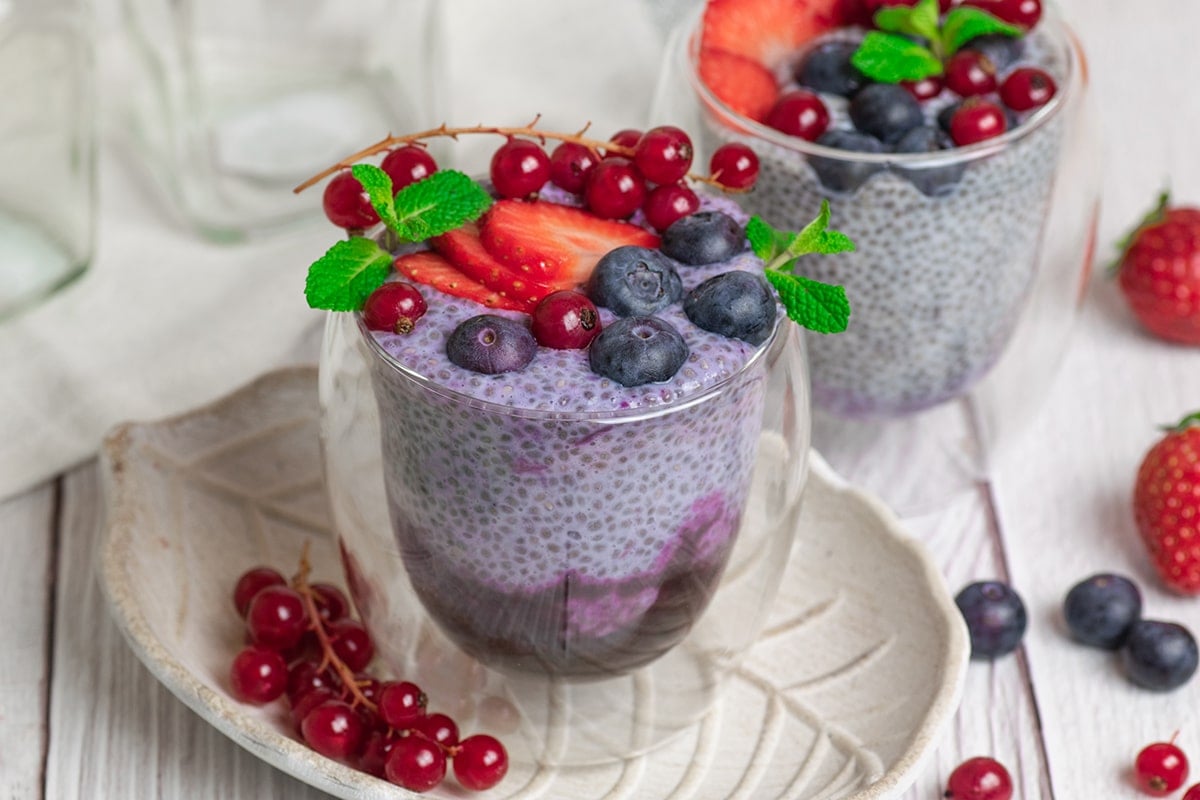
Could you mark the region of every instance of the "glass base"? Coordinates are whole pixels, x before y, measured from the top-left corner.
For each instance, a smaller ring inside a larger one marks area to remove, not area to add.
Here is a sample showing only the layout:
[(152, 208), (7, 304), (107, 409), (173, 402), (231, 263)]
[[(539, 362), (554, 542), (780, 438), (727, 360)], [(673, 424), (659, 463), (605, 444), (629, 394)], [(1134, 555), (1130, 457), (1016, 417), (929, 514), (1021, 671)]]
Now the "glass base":
[(87, 264), (71, 254), (64, 244), (51, 236), (41, 227), (28, 220), (0, 211), (0, 320), (13, 316), (65, 286), (83, 273)]

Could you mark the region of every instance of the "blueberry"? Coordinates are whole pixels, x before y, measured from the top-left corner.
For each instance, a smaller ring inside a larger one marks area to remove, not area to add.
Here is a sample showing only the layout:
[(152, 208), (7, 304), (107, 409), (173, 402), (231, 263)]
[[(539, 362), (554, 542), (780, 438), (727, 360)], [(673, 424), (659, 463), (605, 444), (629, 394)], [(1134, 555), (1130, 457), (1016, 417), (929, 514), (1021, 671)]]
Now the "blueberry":
[(1112, 650), (1117, 649), (1125, 639), (1132, 625), (1140, 618), (1142, 603), (1140, 592), (1135, 584), (1123, 576), (1111, 574), (1096, 574), (1074, 585), (1066, 596), (1063, 607), (1066, 624), (1074, 638), (1084, 644)]
[(924, 120), (923, 113), (919, 103), (907, 90), (896, 84), (870, 84), (856, 94), (849, 104), (849, 114), (855, 126), (859, 131), (873, 136), (887, 144), (896, 142), (912, 129), (922, 124)]
[[(929, 196), (940, 196), (950, 193), (961, 179), (965, 168), (965, 163), (953, 163), (942, 166), (932, 167), (904, 168), (898, 167), (894, 170), (905, 177), (922, 193)], [(954, 145), (948, 134), (938, 128), (924, 125), (910, 130), (894, 147), (897, 153), (930, 153), (953, 149)]]
[(740, 339), (757, 346), (765, 341), (773, 329), (777, 314), (775, 298), (765, 279), (747, 271), (733, 270), (705, 280), (685, 297), (683, 307), (688, 318), (700, 328), (726, 337)]
[(530, 330), (524, 325), (514, 320), (494, 315), (479, 315), (461, 322), (447, 339), (446, 352), (450, 361), (463, 368), (488, 375), (520, 370), (530, 363), (537, 351), (537, 344)]
[(1021, 598), (1010, 586), (998, 581), (975, 582), (964, 588), (955, 599), (967, 625), (972, 647), (972, 658), (989, 659), (1004, 655), (1012, 651), (1019, 645), (1027, 626), (1027, 614)]
[(628, 387), (669, 380), (677, 372), (689, 355), (689, 350), (683, 338), (674, 327), (659, 318), (650, 316), (623, 317), (603, 329), (589, 346), (589, 364), (593, 372)]
[(679, 300), (682, 294), (682, 283), (673, 261), (658, 251), (631, 245), (615, 248), (601, 258), (594, 269), (586, 288), (586, 294), (596, 305), (606, 307), (619, 316), (645, 316), (664, 308)]
[(699, 265), (725, 261), (743, 250), (745, 246), (745, 233), (743, 227), (729, 215), (718, 211), (702, 211), (681, 218), (668, 227), (662, 236), (660, 248), (664, 254), (677, 261), (689, 265)]
[(973, 39), (965, 45), (964, 49), (968, 49), (983, 54), (993, 65), (997, 73), (1002, 72), (1020, 57), (1023, 49), (1023, 40), (1019, 37), (1012, 37), (1001, 34), (987, 34)]
[(1139, 620), (1130, 629), (1121, 650), (1121, 658), (1128, 677), (1137, 685), (1154, 690), (1170, 690), (1185, 684), (1197, 670), (1198, 658), (1197, 642), (1187, 629), (1176, 623), (1151, 620)]
[(851, 57), (859, 47), (857, 43), (841, 41), (832, 41), (821, 44), (809, 52), (800, 63), (795, 71), (795, 77), (798, 83), (816, 91), (848, 97), (854, 96), (867, 82), (867, 78), (851, 63)]
[[(883, 164), (858, 161), (851, 157), (843, 158), (828, 158), (820, 156), (809, 156), (808, 161), (825, 187), (834, 191), (847, 192), (854, 191), (871, 176), (884, 168)], [(852, 131), (830, 130), (817, 139), (817, 144), (836, 149), (853, 152), (870, 153), (883, 153), (884, 148), (881, 142), (870, 136)]]

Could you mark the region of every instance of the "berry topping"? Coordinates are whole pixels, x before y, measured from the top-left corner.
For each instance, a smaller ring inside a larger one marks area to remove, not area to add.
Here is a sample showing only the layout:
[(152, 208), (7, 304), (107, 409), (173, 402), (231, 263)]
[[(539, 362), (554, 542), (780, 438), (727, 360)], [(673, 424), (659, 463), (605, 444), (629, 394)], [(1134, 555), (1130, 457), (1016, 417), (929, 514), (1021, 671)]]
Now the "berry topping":
[(501, 743), (493, 737), (485, 734), (477, 734), (462, 740), (459, 744), (459, 749), (453, 760), (453, 770), (458, 782), (465, 788), (478, 791), (489, 789), (498, 784), (507, 772), (508, 766), (507, 752)]
[(587, 285), (587, 295), (597, 305), (606, 307), (621, 317), (649, 315), (679, 300), (682, 294), (682, 283), (673, 261), (659, 251), (635, 246), (624, 246), (615, 249), (599, 260)]
[(723, 187), (735, 190), (749, 189), (756, 182), (760, 166), (758, 157), (748, 146), (738, 143), (728, 143), (716, 148), (710, 160), (710, 171), (714, 179)]
[(780, 97), (766, 117), (766, 124), (784, 133), (810, 141), (816, 140), (828, 127), (830, 119), (828, 109), (816, 94), (802, 90), (785, 93)]
[(1027, 625), (1027, 616), (1024, 604), (1018, 594), (1006, 584), (996, 581), (971, 583), (954, 598), (967, 624), (971, 642), (973, 659), (992, 659), (1012, 652), (1020, 643)]
[(564, 290), (548, 294), (532, 311), (531, 331), (539, 345), (555, 349), (581, 349), (587, 347), (601, 329), (600, 316), (594, 304), (585, 296), (577, 292)]
[(507, 198), (523, 198), (534, 194), (540, 190), (551, 177), (550, 159), (540, 145), (534, 142), (523, 139), (511, 139), (498, 148), (491, 159), (490, 176), (497, 193)]
[(670, 380), (686, 360), (689, 352), (683, 337), (668, 323), (655, 316), (621, 318), (605, 328), (589, 347), (589, 363), (593, 372), (628, 387)]
[(440, 747), (421, 736), (406, 736), (397, 741), (392, 747), (385, 763), (385, 775), (388, 781), (414, 792), (423, 793), (437, 786), (444, 778), (447, 766), (445, 756)]
[(1008, 128), (1007, 117), (997, 105), (989, 102), (973, 99), (963, 103), (953, 114), (950, 120), (950, 134), (956, 145), (963, 146), (977, 143), (1003, 134)]
[[(1164, 194), (1156, 207), (1125, 240), (1118, 268), (1119, 285), (1132, 311), (1142, 325), (1153, 334), (1163, 339), (1183, 344), (1200, 344), (1200, 212), (1199, 208), (1169, 207), (1169, 196)], [(1194, 590), (1200, 593), (1200, 570), (1192, 569)], [(1187, 563), (1196, 563), (1200, 557), (1192, 557)], [(1165, 561), (1159, 560), (1160, 572)]]
[(1131, 627), (1141, 617), (1142, 601), (1140, 591), (1132, 581), (1120, 575), (1108, 574), (1096, 574), (1078, 583), (1066, 595), (1063, 608), (1065, 621), (1072, 636), (1081, 643), (1105, 649), (1115, 650), (1123, 643)]
[(363, 308), (363, 320), (368, 329), (405, 334), (411, 332), (417, 320), (425, 313), (427, 306), (423, 297), (415, 287), (405, 282), (395, 281), (383, 284), (368, 297)]
[(649, 192), (642, 209), (648, 223), (660, 232), (664, 231), (679, 219), (696, 212), (699, 207), (699, 199), (695, 192), (685, 186), (677, 184), (671, 184), (656, 187)]
[(797, 83), (819, 92), (847, 97), (851, 97), (867, 84), (867, 79), (851, 62), (851, 58), (858, 48), (858, 43), (842, 41), (828, 41), (817, 46), (806, 54), (795, 72)]
[(470, 300), (489, 308), (525, 311), (529, 308), (527, 303), (506, 296), (468, 277), (457, 267), (437, 253), (423, 251), (402, 256), (395, 261), (395, 269), (412, 281), (430, 286), (446, 294)]
[(577, 194), (582, 192), (588, 172), (600, 160), (594, 151), (582, 145), (572, 142), (562, 142), (550, 154), (550, 179), (554, 184), (567, 191)]
[(528, 328), (516, 321), (494, 315), (479, 315), (468, 319), (459, 324), (447, 339), (446, 350), (449, 360), (462, 368), (489, 375), (521, 370), (532, 361), (538, 347)]
[(975, 757), (962, 762), (950, 775), (944, 797), (948, 800), (1010, 800), (1013, 795), (1013, 786), (1011, 777), (1006, 768), (996, 760), (989, 757)]
[[(952, 163), (942, 166), (927, 166), (908, 168), (896, 166), (896, 172), (905, 176), (922, 193), (929, 196), (942, 196), (952, 191), (961, 179), (966, 167), (964, 163)], [(896, 153), (929, 153), (942, 151), (953, 148), (953, 142), (945, 132), (937, 128), (929, 126), (921, 126), (908, 132), (895, 146)]]
[(756, 346), (767, 339), (774, 327), (777, 306), (774, 295), (765, 280), (749, 271), (733, 270), (707, 279), (689, 293), (684, 300), (683, 307), (688, 319), (702, 329), (728, 337), (742, 340)]
[(256, 646), (251, 646), (242, 650), (235, 658), (232, 664), (230, 674), (230, 686), (235, 697), (240, 701), (256, 704), (271, 702), (283, 694), (288, 684), (288, 669), (283, 657), (276, 651)]
[(645, 179), (658, 184), (672, 184), (682, 179), (687, 173), (692, 163), (693, 149), (691, 140), (683, 130), (673, 126), (659, 126), (648, 131), (640, 138), (635, 148), (634, 163)]
[(233, 598), (238, 614), (244, 618), (252, 598), (262, 589), (272, 585), (286, 586), (286, 579), (277, 571), (268, 567), (256, 567), (244, 573), (236, 583)]
[(701, 79), (713, 94), (733, 112), (757, 121), (763, 121), (775, 102), (779, 93), (775, 78), (770, 71), (754, 60), (720, 50), (705, 48), (700, 51), (698, 70)]
[(933, 98), (939, 95), (943, 88), (943, 81), (939, 77), (931, 76), (915, 81), (909, 81), (901, 82), (900, 85), (908, 91), (919, 103)]
[(944, 84), (947, 88), (963, 97), (977, 96), (994, 91), (997, 85), (995, 66), (982, 53), (970, 50), (963, 50), (951, 57), (945, 66)]
[(1005, 80), (1000, 89), (1000, 98), (1009, 108), (1021, 112), (1032, 110), (1043, 106), (1055, 96), (1057, 88), (1053, 78), (1043, 70), (1030, 67), (1022, 67), (1013, 71)]
[(391, 151), (386, 155), (380, 165), (382, 170), (391, 178), (394, 192), (425, 178), (437, 171), (437, 163), (424, 147), (408, 145)]
[(756, 62), (766, 68), (774, 68), (789, 59), (804, 44), (833, 27), (834, 20), (815, 4), (805, 0), (709, 0), (702, 21), (701, 46), (706, 49), (713, 48), (738, 55)]
[[(642, 136), (643, 132), (637, 129), (622, 129), (609, 138), (609, 142), (624, 148), (628, 148), (632, 149), (636, 147)], [(606, 152), (604, 158), (620, 157), (624, 157), (623, 154), (616, 152)]]
[(1132, 625), (1120, 652), (1122, 662), (1128, 677), (1136, 684), (1148, 689), (1163, 691), (1172, 690), (1186, 683), (1196, 671), (1198, 662), (1197, 643), (1191, 633), (1181, 625), (1176, 623), (1151, 620), (1139, 620)]
[(999, 34), (987, 34), (973, 39), (967, 44), (965, 49), (972, 50), (982, 54), (987, 58), (998, 72), (1005, 70), (1020, 57), (1023, 49), (1023, 39)]
[[(871, 162), (854, 160), (853, 156), (843, 157), (814, 156), (808, 158), (809, 163), (816, 173), (822, 185), (831, 190), (841, 192), (852, 192), (860, 186), (872, 175), (882, 170), (884, 165)], [(884, 146), (879, 140), (869, 135), (851, 131), (831, 130), (817, 140), (817, 144), (839, 150), (866, 153), (884, 153)]]
[(922, 124), (924, 118), (919, 102), (907, 91), (898, 85), (880, 83), (867, 86), (855, 95), (849, 106), (850, 117), (857, 129), (886, 143), (895, 143), (910, 130)]
[(325, 187), (323, 198), (323, 206), (326, 216), (334, 225), (350, 230), (360, 230), (371, 227), (379, 222), (379, 217), (361, 183), (348, 171), (343, 171), (334, 176)]
[(729, 215), (719, 211), (702, 211), (681, 219), (663, 233), (661, 248), (663, 253), (676, 261), (690, 265), (700, 265), (724, 261), (744, 250), (746, 238), (744, 228)]
[(327, 757), (339, 760), (348, 760), (357, 755), (365, 741), (365, 730), (361, 719), (355, 711), (348, 703), (338, 700), (327, 700), (308, 712), (303, 718), (301, 725), (301, 732), (305, 740), (313, 750)]
[(646, 193), (645, 180), (633, 163), (627, 159), (614, 157), (603, 160), (590, 171), (584, 189), (585, 201), (589, 209), (597, 216), (608, 219), (625, 219), (642, 206)]
[(1154, 743), (1143, 748), (1136, 756), (1134, 767), (1134, 777), (1139, 789), (1148, 794), (1160, 797), (1166, 796), (1182, 787), (1186, 782), (1189, 771), (1189, 762), (1184, 752), (1173, 741)]
[[(435, 249), (466, 276), (505, 297), (521, 304), (522, 310), (528, 311), (543, 297), (560, 286), (551, 286), (549, 281), (544, 283), (531, 280), (529, 275), (500, 262), (490, 254), (481, 239), (479, 227), (473, 223), (468, 223), (431, 241)], [(576, 281), (572, 276), (565, 276), (565, 285), (574, 286)]]
[(979, 8), (990, 13), (1003, 21), (1029, 29), (1033, 27), (1040, 21), (1042, 14), (1042, 5), (1041, 0), (963, 0), (962, 5)]

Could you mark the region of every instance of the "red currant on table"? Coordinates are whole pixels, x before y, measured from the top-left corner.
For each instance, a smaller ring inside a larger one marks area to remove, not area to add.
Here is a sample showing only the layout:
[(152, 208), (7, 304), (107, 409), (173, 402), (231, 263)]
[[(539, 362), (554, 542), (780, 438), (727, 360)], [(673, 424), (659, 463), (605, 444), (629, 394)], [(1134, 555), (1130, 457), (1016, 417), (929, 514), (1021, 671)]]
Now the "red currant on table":
[(477, 734), (460, 741), (458, 752), (453, 759), (453, 769), (458, 782), (465, 788), (480, 791), (492, 788), (505, 776), (508, 768), (508, 758), (505, 748), (494, 738), (485, 734)]
[(400, 740), (399, 736), (386, 731), (373, 731), (368, 737), (359, 764), (363, 771), (381, 778), (385, 778), (385, 765), (388, 757), (395, 744)]
[(248, 631), (255, 643), (274, 650), (283, 651), (297, 646), (308, 627), (303, 601), (298, 593), (285, 586), (269, 586), (256, 594), (250, 604), (246, 619)]
[(965, 102), (954, 114), (950, 122), (950, 134), (956, 145), (964, 146), (980, 142), (1003, 134), (1007, 129), (1007, 120), (1003, 111), (995, 104), (984, 101), (970, 100)]
[(360, 717), (349, 704), (338, 700), (327, 700), (311, 710), (305, 715), (301, 724), (301, 732), (305, 741), (317, 752), (328, 757), (340, 760), (347, 760), (357, 755), (365, 741), (365, 731)]
[(493, 154), (490, 167), (490, 176), (497, 193), (508, 198), (525, 198), (539, 191), (550, 178), (550, 160), (541, 146), (534, 142), (522, 139), (510, 139)]
[(901, 84), (913, 97), (919, 101), (923, 101), (931, 99), (941, 93), (943, 86), (941, 78), (935, 76), (931, 76), (917, 81), (909, 81), (901, 82)]
[(327, 629), (334, 653), (351, 671), (357, 672), (363, 670), (370, 662), (374, 655), (374, 646), (369, 634), (360, 622), (352, 619), (342, 619), (328, 625)]
[(321, 669), (319, 661), (306, 659), (295, 662), (291, 667), (288, 674), (286, 693), (290, 703), (294, 705), (304, 696), (317, 689), (327, 689), (335, 692), (340, 690), (340, 684), (335, 674), (329, 668)]
[(1183, 751), (1172, 742), (1161, 742), (1148, 745), (1139, 752), (1135, 760), (1134, 775), (1138, 788), (1148, 794), (1160, 797), (1167, 796), (1183, 786), (1187, 779), (1189, 767), (1187, 758)]
[(975, 757), (965, 761), (952, 772), (948, 780), (945, 796), (948, 800), (1011, 800), (1013, 793), (1013, 787), (1010, 775), (1004, 766), (994, 759), (987, 757)]
[[(363, 308), (363, 321), (369, 329), (404, 334), (411, 332), (417, 322), (427, 310), (427, 304), (420, 292), (411, 284), (401, 281), (393, 281), (382, 284), (368, 296)], [(348, 605), (343, 594), (340, 599), (343, 617)], [(318, 610), (322, 608), (321, 603), (330, 600), (318, 593)], [(339, 602), (336, 597), (329, 602)], [(328, 587), (339, 592), (336, 587)]]
[(600, 333), (601, 325), (599, 313), (592, 301), (581, 293), (569, 290), (552, 292), (542, 299), (532, 311), (531, 330), (539, 345), (556, 349), (583, 349)]
[(377, 705), (382, 718), (390, 727), (400, 730), (408, 729), (414, 722), (425, 714), (427, 699), (422, 690), (414, 683), (406, 682), (384, 682), (378, 696)]
[(768, 113), (765, 121), (767, 125), (791, 136), (795, 136), (813, 142), (828, 128), (830, 117), (826, 106), (816, 94), (803, 90), (795, 90), (782, 95)]
[(380, 165), (382, 170), (388, 174), (391, 179), (394, 192), (431, 175), (438, 170), (436, 162), (424, 147), (409, 145), (391, 151), (386, 155)]
[(647, 180), (659, 184), (671, 184), (677, 182), (687, 174), (693, 160), (693, 147), (689, 136), (681, 129), (669, 125), (652, 128), (640, 137), (635, 147), (634, 162), (638, 169)]
[[(634, 129), (622, 129), (610, 137), (609, 141), (616, 145), (632, 149), (636, 147), (643, 134), (642, 131)], [(625, 157), (623, 153), (615, 152), (605, 152), (604, 158)]]
[(339, 686), (338, 688), (317, 688), (300, 695), (292, 701), (290, 716), (297, 732), (303, 737), (302, 724), (309, 712), (328, 701), (341, 700), (341, 691)]
[(759, 171), (759, 161), (757, 156), (748, 146), (738, 143), (726, 143), (715, 150), (710, 160), (710, 170), (713, 177), (719, 184), (727, 188), (737, 190), (750, 188), (756, 182)]
[(1000, 89), (1000, 96), (1005, 105), (1016, 111), (1028, 111), (1043, 106), (1055, 96), (1057, 88), (1053, 78), (1043, 70), (1030, 67), (1023, 67), (1015, 70), (1006, 78)]
[(678, 184), (656, 186), (647, 196), (642, 208), (647, 222), (661, 233), (677, 220), (696, 212), (699, 207), (699, 199), (695, 192), (685, 186)]
[(270, 702), (281, 696), (288, 684), (288, 670), (283, 658), (278, 652), (257, 646), (251, 646), (242, 650), (233, 660), (230, 675), (230, 683), (234, 696), (243, 702), (258, 704)]
[(951, 57), (945, 66), (944, 82), (947, 88), (964, 97), (982, 95), (995, 90), (997, 84), (995, 67), (987, 57), (977, 51), (963, 50)]
[(1200, 784), (1195, 784), (1187, 790), (1187, 791), (1180, 800), (1200, 800)]
[(428, 739), (444, 748), (452, 747), (458, 744), (459, 733), (457, 725), (447, 714), (435, 713), (420, 718), (412, 725), (412, 729), (423, 735)]
[(437, 745), (419, 736), (409, 736), (400, 739), (393, 745), (385, 763), (385, 774), (388, 781), (414, 792), (425, 792), (437, 786), (446, 774), (446, 761), (444, 753)]
[(277, 571), (268, 567), (256, 567), (245, 572), (238, 580), (234, 590), (233, 598), (238, 614), (244, 618), (253, 597), (262, 589), (272, 585), (286, 586), (287, 580)]
[(552, 183), (569, 192), (577, 194), (582, 192), (589, 172), (600, 159), (595, 152), (581, 144), (570, 142), (563, 142), (554, 149), (550, 156), (551, 173), (550, 178)]
[(585, 188), (585, 201), (588, 207), (596, 216), (612, 219), (625, 219), (641, 207), (646, 195), (645, 181), (633, 163), (626, 158), (605, 158), (591, 170)]
[(323, 206), (326, 216), (334, 225), (350, 230), (361, 230), (372, 226), (379, 222), (379, 218), (360, 182), (348, 171), (343, 171), (334, 176), (325, 187), (323, 198)]
[(349, 602), (344, 593), (336, 586), (326, 583), (314, 583), (310, 586), (319, 615), (324, 622), (333, 622), (346, 616), (349, 609)]

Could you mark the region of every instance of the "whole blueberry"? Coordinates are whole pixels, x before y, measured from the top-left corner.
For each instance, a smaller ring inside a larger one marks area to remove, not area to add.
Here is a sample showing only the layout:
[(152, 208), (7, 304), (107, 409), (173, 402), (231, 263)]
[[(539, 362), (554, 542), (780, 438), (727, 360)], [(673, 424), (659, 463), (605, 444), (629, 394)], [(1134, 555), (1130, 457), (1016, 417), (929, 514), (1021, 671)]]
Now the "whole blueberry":
[(1136, 585), (1129, 579), (1116, 574), (1096, 574), (1074, 585), (1065, 597), (1063, 609), (1067, 627), (1075, 639), (1085, 644), (1111, 650), (1117, 649), (1124, 641), (1134, 623), (1140, 618), (1142, 606), (1141, 594)]
[(668, 227), (662, 235), (660, 248), (663, 253), (676, 261), (689, 265), (700, 265), (724, 261), (741, 252), (745, 246), (745, 233), (743, 227), (729, 215), (719, 211), (701, 211), (681, 218)]
[(1188, 630), (1179, 624), (1153, 620), (1139, 620), (1131, 626), (1120, 652), (1123, 665), (1128, 676), (1134, 683), (1145, 688), (1164, 691), (1176, 688), (1187, 682), (1196, 671), (1199, 658), (1196, 641)]
[(1005, 583), (993, 581), (971, 583), (954, 598), (967, 624), (972, 647), (971, 658), (989, 659), (1004, 655), (1016, 649), (1022, 638), (1027, 625), (1026, 609), (1019, 595)]
[(857, 93), (849, 104), (849, 115), (856, 128), (861, 132), (871, 135), (888, 144), (896, 142), (912, 129), (922, 124), (924, 119), (919, 102), (904, 88), (896, 84), (877, 83), (869, 85)]
[[(838, 158), (811, 155), (807, 159), (823, 185), (830, 190), (842, 192), (851, 192), (858, 188), (872, 175), (884, 169), (884, 164), (859, 161), (852, 157)], [(866, 153), (882, 153), (885, 149), (880, 141), (868, 135), (851, 131), (831, 130), (819, 137), (816, 143), (827, 147), (851, 152)]]
[(740, 270), (734, 270), (708, 278), (685, 296), (683, 307), (688, 318), (700, 328), (726, 337), (739, 339), (758, 346), (767, 339), (773, 329), (777, 314), (775, 298), (765, 279), (755, 274)]
[(489, 375), (520, 370), (530, 363), (537, 351), (537, 344), (528, 327), (514, 320), (494, 315), (479, 315), (461, 322), (447, 339), (446, 352), (450, 361), (462, 368)]
[(794, 73), (798, 83), (819, 92), (851, 97), (867, 83), (867, 79), (851, 62), (851, 58), (858, 48), (858, 43), (842, 41), (830, 41), (813, 48), (800, 62)]
[(1002, 72), (1019, 58), (1023, 49), (1023, 40), (1019, 37), (1012, 37), (1001, 34), (985, 34), (969, 41), (963, 48), (980, 53), (986, 57), (992, 64), (997, 72)]
[[(895, 171), (905, 177), (922, 193), (929, 196), (940, 196), (950, 193), (961, 180), (965, 167), (965, 163), (953, 163), (942, 166), (927, 166), (908, 168), (896, 167)], [(953, 149), (954, 145), (948, 134), (941, 130), (931, 126), (923, 125), (910, 131), (894, 146), (897, 153), (930, 153)]]
[(669, 380), (677, 372), (689, 355), (689, 350), (683, 338), (672, 325), (656, 317), (646, 316), (621, 318), (604, 329), (591, 343), (588, 350), (590, 368), (595, 373), (628, 387)]
[(601, 258), (594, 269), (586, 288), (586, 294), (596, 305), (606, 307), (619, 316), (642, 316), (651, 314), (679, 300), (682, 294), (682, 283), (673, 261), (659, 251), (631, 245), (615, 248)]

